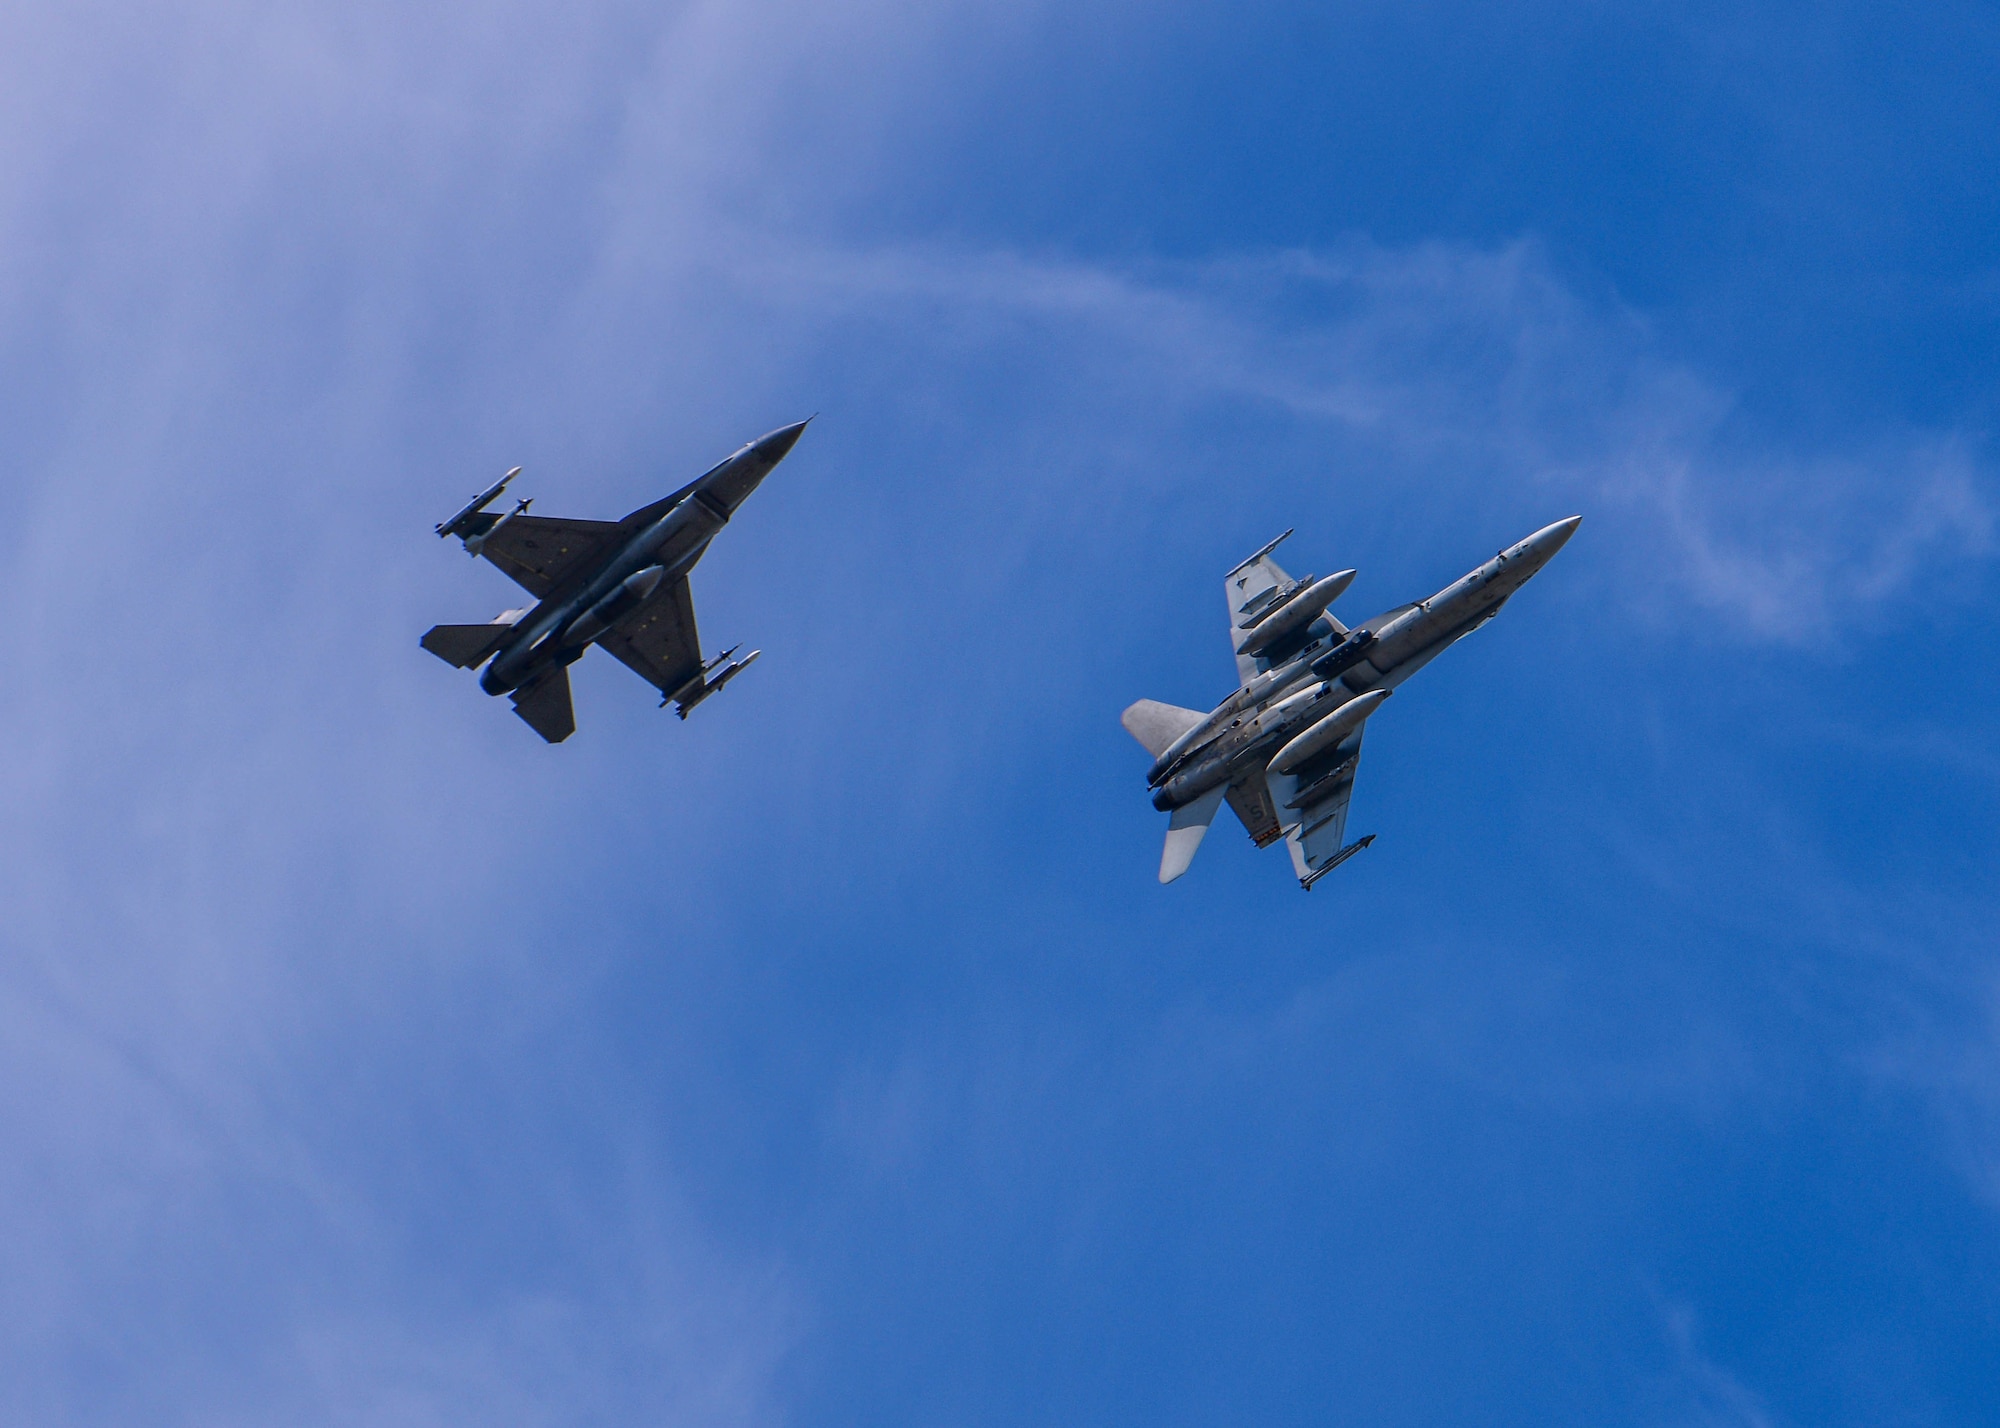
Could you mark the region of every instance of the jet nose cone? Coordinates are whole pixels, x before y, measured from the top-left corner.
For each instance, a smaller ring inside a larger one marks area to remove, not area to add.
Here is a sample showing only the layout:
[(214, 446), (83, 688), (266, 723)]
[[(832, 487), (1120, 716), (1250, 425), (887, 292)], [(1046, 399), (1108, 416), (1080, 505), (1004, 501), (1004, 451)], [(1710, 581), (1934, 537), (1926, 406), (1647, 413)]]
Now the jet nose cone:
[(1548, 525), (1519, 543), (1517, 551), (1538, 569), (1554, 556), (1574, 533), (1583, 518), (1579, 514)]
[(811, 418), (780, 428), (751, 443), (704, 478), (703, 488), (710, 497), (721, 502), (731, 514), (740, 506), (797, 442)]
[(760, 438), (752, 444), (752, 450), (759, 458), (769, 464), (774, 465), (786, 456), (799, 439), (812, 418), (806, 419), (775, 430)]

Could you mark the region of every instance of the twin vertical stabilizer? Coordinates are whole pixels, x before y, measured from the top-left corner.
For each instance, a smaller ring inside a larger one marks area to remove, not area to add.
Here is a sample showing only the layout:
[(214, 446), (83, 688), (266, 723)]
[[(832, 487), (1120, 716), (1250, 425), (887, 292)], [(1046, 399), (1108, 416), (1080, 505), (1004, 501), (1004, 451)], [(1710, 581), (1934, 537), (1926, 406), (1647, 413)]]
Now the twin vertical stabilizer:
[(1217, 813), (1226, 790), (1218, 785), (1191, 803), (1174, 810), (1171, 814), (1159, 874), (1161, 884), (1172, 882), (1186, 872)]
[[(1139, 700), (1127, 708), (1120, 720), (1129, 733), (1158, 759), (1208, 717), (1199, 711), (1151, 700)], [(1221, 802), (1224, 790), (1219, 786), (1193, 802), (1172, 812), (1159, 875), (1162, 884), (1176, 879), (1187, 870)]]
[(1120, 722), (1154, 758), (1146, 780), (1155, 808), (1171, 815), (1158, 880), (1170, 883), (1186, 872), (1221, 804), (1227, 801), (1259, 849), (1284, 839), (1304, 889), (1372, 843), (1373, 835), (1345, 843), (1347, 819), (1366, 723), (1397, 687), (1450, 645), (1485, 624), (1570, 539), (1582, 517), (1569, 516), (1509, 547), (1428, 599), (1392, 608), (1350, 629), (1329, 608), (1355, 578), (1351, 568), (1326, 577), (1290, 576), (1271, 556), (1283, 535), (1226, 573), (1224, 590), (1239, 686), (1208, 714), (1146, 699), (1127, 707)]

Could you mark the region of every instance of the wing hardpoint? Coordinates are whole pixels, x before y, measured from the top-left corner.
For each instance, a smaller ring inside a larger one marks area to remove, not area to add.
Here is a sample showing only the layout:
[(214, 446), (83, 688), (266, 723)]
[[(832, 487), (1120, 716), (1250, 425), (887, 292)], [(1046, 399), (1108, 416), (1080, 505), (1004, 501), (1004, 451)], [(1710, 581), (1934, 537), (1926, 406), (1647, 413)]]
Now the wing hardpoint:
[(1289, 775), (1269, 774), (1268, 782), (1280, 816), (1287, 824), (1285, 834), (1297, 874), (1305, 888), (1371, 841), (1372, 835), (1349, 847), (1343, 841), (1363, 730), (1358, 730), (1336, 747)]
[(597, 643), (667, 696), (672, 696), (703, 675), (691, 590), (686, 576), (665, 584), (631, 618), (599, 638)]
[[(1334, 748), (1288, 775), (1253, 769), (1228, 786), (1228, 800), (1259, 848), (1284, 837), (1289, 845), (1296, 871), (1306, 888), (1372, 839), (1344, 848), (1343, 839), (1361, 740), (1358, 730)], [(1297, 583), (1272, 558), (1272, 552), (1291, 532), (1287, 531), (1226, 576), (1225, 587), (1232, 647), (1259, 618)], [(1269, 667), (1267, 660), (1237, 653), (1238, 679), (1245, 684)], [(1346, 630), (1329, 613), (1323, 616), (1339, 634)]]
[[(1293, 532), (1286, 532), (1225, 576), (1225, 591), (1232, 651), (1244, 636), (1244, 632), (1267, 612), (1311, 579), (1295, 581), (1271, 557), (1271, 552)], [(1239, 683), (1245, 684), (1269, 667), (1267, 659), (1236, 653)], [(1332, 625), (1338, 634), (1346, 630), (1327, 612), (1320, 617)]]
[[(1271, 557), (1271, 551), (1293, 532), (1289, 530), (1230, 572), (1224, 581), (1232, 650), (1236, 645), (1241, 627), (1255, 621), (1250, 618), (1268, 601), (1271, 592), (1289, 583), (1290, 577)], [(1246, 683), (1262, 670), (1257, 658), (1238, 654), (1236, 658), (1240, 683)]]

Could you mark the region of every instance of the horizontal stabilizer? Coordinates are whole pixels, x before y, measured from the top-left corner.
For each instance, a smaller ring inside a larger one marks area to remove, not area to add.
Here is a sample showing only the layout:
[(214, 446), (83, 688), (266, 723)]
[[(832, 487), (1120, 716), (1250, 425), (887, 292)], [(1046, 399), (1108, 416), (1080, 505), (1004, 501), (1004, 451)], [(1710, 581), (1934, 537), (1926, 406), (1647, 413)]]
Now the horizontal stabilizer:
[(1173, 881), (1186, 872), (1219, 808), (1225, 789), (1219, 785), (1192, 802), (1172, 812), (1158, 879), (1163, 884)]
[(516, 713), (549, 743), (560, 743), (574, 732), (575, 724), (567, 666), (558, 666), (531, 684), (512, 693)]
[(1200, 712), (1151, 700), (1140, 700), (1128, 707), (1120, 718), (1124, 728), (1157, 759), (1183, 735), (1202, 721), (1207, 716)]
[(477, 667), (490, 655), (503, 637), (511, 631), (513, 625), (502, 623), (471, 625), (438, 625), (431, 628), (420, 640), (422, 647), (453, 666), (468, 669)]
[(1266, 847), (1280, 838), (1283, 832), (1264, 771), (1254, 769), (1226, 787), (1227, 800), (1257, 847)]

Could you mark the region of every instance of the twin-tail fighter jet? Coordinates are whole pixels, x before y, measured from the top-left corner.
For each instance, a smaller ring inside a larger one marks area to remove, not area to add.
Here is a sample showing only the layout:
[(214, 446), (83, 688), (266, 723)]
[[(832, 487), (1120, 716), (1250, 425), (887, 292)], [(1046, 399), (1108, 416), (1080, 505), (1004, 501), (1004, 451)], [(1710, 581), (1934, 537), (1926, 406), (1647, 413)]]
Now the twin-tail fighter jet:
[(1392, 609), (1349, 629), (1329, 609), (1357, 572), (1291, 579), (1270, 557), (1289, 530), (1227, 574), (1225, 586), (1241, 688), (1209, 713), (1142, 699), (1123, 712), (1122, 725), (1155, 757), (1148, 779), (1155, 807), (1171, 815), (1159, 875), (1163, 884), (1184, 874), (1225, 797), (1260, 849), (1284, 837), (1304, 889), (1373, 841), (1373, 834), (1347, 845), (1343, 838), (1365, 722), (1399, 685), (1452, 644), (1493, 618), (1508, 599), (1552, 558), (1581, 523), (1577, 515), (1543, 528), (1426, 600)]
[(421, 646), (454, 666), (471, 670), (486, 665), (479, 684), (490, 695), (509, 694), (520, 717), (551, 744), (565, 740), (576, 728), (567, 668), (595, 643), (661, 691), (661, 707), (673, 701), (681, 718), (755, 661), (760, 650), (734, 660), (735, 647), (705, 661), (701, 656), (688, 576), (722, 527), (799, 439), (806, 421), (778, 429), (742, 448), (687, 486), (614, 522), (530, 516), (526, 499), (501, 515), (486, 510), (520, 470), (516, 468), (436, 529), (440, 537), (458, 536), (470, 554), (487, 558), (539, 601), (534, 607), (507, 611), (487, 624), (435, 626), (422, 637)]

